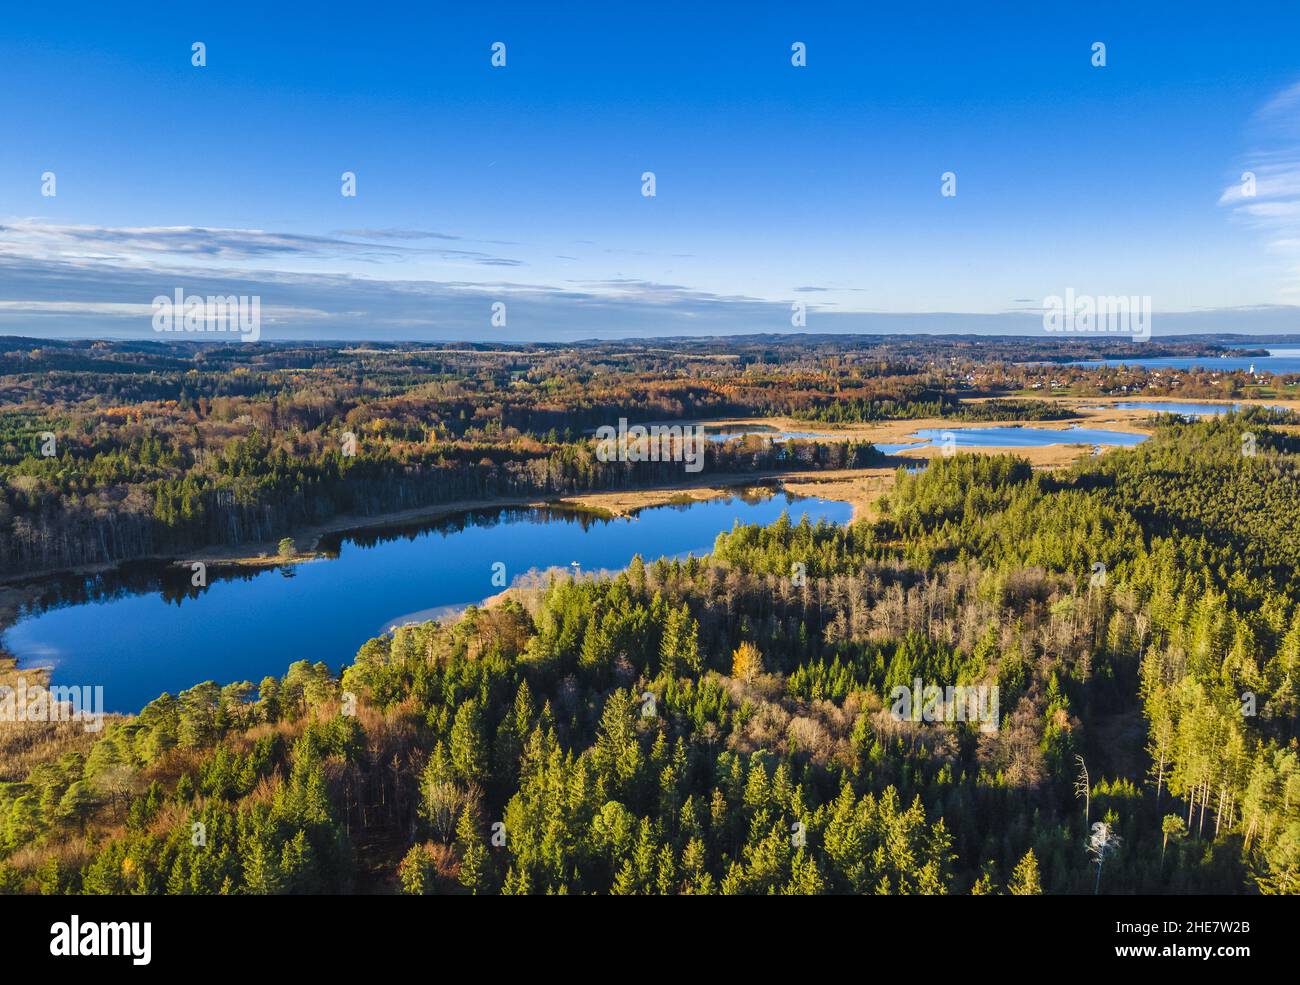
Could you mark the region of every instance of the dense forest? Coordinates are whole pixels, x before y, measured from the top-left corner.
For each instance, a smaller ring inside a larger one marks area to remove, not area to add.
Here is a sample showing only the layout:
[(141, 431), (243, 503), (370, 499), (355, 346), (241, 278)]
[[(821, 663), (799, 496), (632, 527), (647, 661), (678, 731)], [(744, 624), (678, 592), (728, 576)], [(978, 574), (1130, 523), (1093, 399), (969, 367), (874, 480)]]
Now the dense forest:
[[(768, 527), (736, 526), (703, 559), (638, 559), (618, 576), (558, 576), (447, 621), (404, 627), (368, 642), (342, 672), (289, 652), (283, 678), (197, 685), (103, 729), (12, 758), (0, 783), (0, 890), (12, 893), (452, 893), (785, 894), (1300, 893), (1300, 440), (1265, 414), (1252, 412), (1193, 424), (1163, 418), (1152, 440), (1046, 473), (1013, 456), (942, 456), (917, 475), (900, 472), (876, 515), (843, 527), (786, 517)], [(891, 696), (913, 684), (998, 688), (997, 722), (932, 720), (898, 713)], [(208, 460), (233, 474), (277, 459), (243, 445)], [(391, 433), (400, 419), (366, 405), (366, 417)], [(162, 442), (157, 463), (182, 452)]]
[[(1072, 367), (1047, 360), (1137, 353), (1132, 345), (964, 338), (786, 339), (756, 337), (650, 346), (640, 343), (594, 343), (578, 346), (416, 345), (293, 346), (0, 340), (0, 577), (271, 541), (340, 516), (372, 516), (448, 503), (507, 497), (547, 497), (669, 483), (683, 478), (680, 463), (599, 461), (591, 434), (626, 417), (634, 423), (780, 415), (831, 425), (935, 416), (961, 421), (1069, 419), (1059, 406), (1024, 394), (1165, 394), (1234, 397), (1253, 384), (1248, 373), (1192, 372), (1176, 378), (1139, 369)], [(709, 443), (704, 472), (725, 475), (858, 467), (876, 457), (865, 442), (825, 441)], [(1148, 346), (1143, 355), (1222, 351), (1218, 346), (1183, 342)]]

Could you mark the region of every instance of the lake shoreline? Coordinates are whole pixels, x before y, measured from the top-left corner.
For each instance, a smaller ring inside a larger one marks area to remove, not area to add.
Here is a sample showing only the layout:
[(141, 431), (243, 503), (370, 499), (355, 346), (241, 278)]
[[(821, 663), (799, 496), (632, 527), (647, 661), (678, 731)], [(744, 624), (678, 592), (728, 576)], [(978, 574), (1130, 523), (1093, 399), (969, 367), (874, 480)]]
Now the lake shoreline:
[(847, 525), (852, 511), (846, 502), (803, 499), (775, 488), (750, 486), (728, 497), (645, 510), (633, 519), (602, 518), (572, 509), (494, 509), (352, 535), (345, 542), (322, 541), (329, 562), (260, 570), (209, 570), (206, 587), (190, 588), (190, 572), (165, 564), (125, 565), (120, 576), (47, 583), (43, 594), (5, 635), (5, 646), (22, 667), (50, 667), (53, 684), (89, 681), (104, 688), (106, 710), (132, 714), (162, 693), (174, 694), (203, 680), (252, 681), (283, 674), (294, 661), (323, 662), (335, 672), (352, 662), (366, 642), (406, 622), (454, 621), (467, 605), (490, 606), (503, 588), (545, 583), (554, 571), (567, 578), (577, 569), (585, 578), (617, 575), (638, 555), (644, 558), (704, 556), (712, 552), (717, 536), (740, 524), (770, 525), (783, 513)]
[[(628, 517), (642, 509), (689, 501), (703, 501), (734, 495), (736, 490), (750, 485), (759, 486), (787, 480), (806, 489), (826, 481), (841, 485), (853, 476), (868, 478), (893, 473), (895, 465), (835, 470), (771, 470), (749, 473), (723, 473), (697, 476), (678, 483), (649, 487), (584, 492), (560, 497), (481, 497), (371, 515), (342, 515), (321, 523), (300, 527), (291, 537), (296, 543), (308, 545), (282, 557), (278, 552), (278, 541), (253, 542), (225, 547), (207, 547), (183, 555), (171, 552), (68, 567), (42, 569), (0, 577), (0, 625), (4, 620), (6, 594), (34, 582), (61, 576), (90, 576), (113, 572), (125, 564), (144, 563), (173, 564), (184, 568), (199, 561), (209, 567), (281, 567), (329, 557), (317, 547), (326, 535), (420, 523), (462, 513), (500, 508), (567, 508), (607, 518)], [(854, 520), (867, 504), (860, 500), (843, 499), (854, 506)], [(841, 498), (815, 493), (819, 498)]]
[[(787, 481), (801, 488), (789, 490), (801, 495), (843, 499), (854, 507), (854, 520), (869, 516), (880, 486), (891, 481), (896, 468), (926, 461), (937, 450), (912, 436), (919, 430), (1029, 426), (1049, 430), (1067, 430), (1071, 427), (1103, 424), (1128, 433), (1150, 434), (1137, 423), (1151, 412), (1141, 413), (1103, 404), (1123, 402), (1124, 398), (1083, 398), (1040, 394), (1039, 400), (1070, 403), (1076, 419), (1053, 421), (956, 421), (950, 418), (893, 419), (849, 424), (822, 424), (781, 416), (761, 418), (735, 417), (696, 422), (711, 428), (768, 428), (814, 432), (817, 440), (841, 441), (856, 440), (879, 444), (917, 444), (886, 457), (882, 463), (858, 469), (825, 470), (805, 469), (695, 475), (677, 483), (640, 488), (596, 490), (561, 496), (481, 497), (365, 516), (348, 514), (300, 528), (290, 535), (296, 543), (308, 545), (283, 558), (278, 553), (278, 541), (255, 542), (225, 547), (210, 546), (184, 554), (169, 552), (68, 567), (44, 568), (0, 577), (0, 629), (5, 624), (6, 594), (30, 582), (60, 576), (88, 576), (115, 571), (124, 563), (144, 562), (263, 568), (295, 564), (322, 558), (317, 545), (326, 535), (433, 520), (457, 513), (501, 507), (532, 508), (576, 508), (608, 516), (629, 516), (643, 508), (671, 504), (678, 495), (697, 500), (727, 496), (737, 487)], [(986, 454), (1013, 453), (1023, 455), (1037, 468), (1063, 467), (1080, 457), (1079, 445), (971, 447), (962, 450)], [(854, 477), (868, 479), (874, 493), (868, 498), (850, 486)], [(839, 495), (831, 495), (817, 486), (833, 487)], [(991, 398), (970, 398), (972, 404)]]
[[(298, 529), (291, 537), (300, 547), (291, 555), (279, 556), (277, 542), (260, 542), (227, 547), (209, 547), (182, 555), (170, 553), (62, 568), (40, 569), (0, 578), (0, 635), (17, 621), (24, 608), (39, 598), (48, 580), (59, 577), (88, 577), (115, 572), (124, 565), (142, 562), (186, 567), (198, 561), (210, 568), (269, 569), (296, 565), (330, 557), (318, 547), (325, 536), (430, 522), (461, 513), (502, 508), (572, 509), (607, 518), (629, 517), (644, 509), (687, 502), (701, 502), (733, 495), (743, 487), (776, 484), (795, 495), (845, 502), (853, 508), (850, 522), (875, 518), (875, 503), (892, 485), (898, 468), (919, 464), (940, 453), (935, 446), (919, 441), (914, 448), (904, 448), (875, 465), (857, 469), (822, 470), (808, 469), (695, 475), (676, 483), (644, 488), (591, 491), (564, 496), (482, 497), (366, 516), (346, 515)], [(1116, 399), (1042, 396), (1054, 402), (1069, 402), (1077, 417), (1072, 421), (1025, 422), (1021, 421), (957, 422), (947, 418), (900, 419), (840, 425), (825, 425), (783, 417), (723, 419), (703, 422), (713, 428), (742, 428), (754, 426), (816, 432), (819, 440), (867, 440), (875, 444), (906, 443), (918, 430), (938, 428), (1030, 426), (1061, 431), (1077, 425), (1102, 424), (1130, 433), (1150, 434), (1138, 425), (1139, 417), (1151, 415), (1115, 407)], [(1064, 468), (1091, 452), (1091, 447), (1079, 443), (1031, 447), (970, 447), (963, 451), (988, 454), (1012, 453), (1027, 458), (1036, 469)], [(0, 658), (10, 656), (0, 645)]]
[[(870, 472), (894, 472), (892, 468), (885, 469), (731, 473), (695, 477), (680, 483), (644, 489), (582, 493), (564, 497), (483, 497), (367, 516), (345, 515), (297, 530), (292, 539), (307, 546), (283, 557), (277, 553), (278, 541), (202, 549), (182, 556), (173, 553), (146, 555), (123, 560), (28, 572), (0, 579), (0, 635), (16, 623), (26, 607), (38, 600), (51, 580), (62, 577), (85, 578), (114, 573), (129, 564), (155, 564), (186, 568), (197, 562), (215, 571), (226, 569), (271, 569), (330, 559), (330, 554), (318, 549), (325, 536), (427, 523), (468, 512), (499, 509), (569, 509), (607, 519), (630, 517), (641, 510), (681, 502), (701, 502), (733, 495), (745, 487), (769, 485), (778, 480), (791, 479), (793, 493), (849, 502), (854, 511), (852, 519), (858, 519), (866, 504), (821, 491), (809, 491), (820, 481), (828, 481), (842, 491), (849, 476), (860, 476)], [(15, 658), (0, 645), (0, 661)]]

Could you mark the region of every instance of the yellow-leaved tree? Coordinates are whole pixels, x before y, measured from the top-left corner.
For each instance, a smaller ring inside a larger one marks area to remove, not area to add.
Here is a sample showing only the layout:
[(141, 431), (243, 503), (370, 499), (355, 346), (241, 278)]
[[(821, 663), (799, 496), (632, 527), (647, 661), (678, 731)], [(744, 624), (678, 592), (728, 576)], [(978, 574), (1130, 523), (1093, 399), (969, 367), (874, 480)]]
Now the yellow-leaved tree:
[(761, 653), (753, 643), (747, 641), (742, 643), (734, 650), (732, 658), (732, 676), (743, 680), (747, 683), (752, 682), (753, 678), (763, 672), (763, 662)]

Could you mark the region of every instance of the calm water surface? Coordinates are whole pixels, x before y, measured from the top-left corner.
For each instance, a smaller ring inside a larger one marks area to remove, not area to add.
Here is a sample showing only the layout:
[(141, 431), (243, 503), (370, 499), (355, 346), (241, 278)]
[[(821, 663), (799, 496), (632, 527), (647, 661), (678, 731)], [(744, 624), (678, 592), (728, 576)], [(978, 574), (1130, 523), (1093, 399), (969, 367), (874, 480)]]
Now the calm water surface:
[(1127, 401), (1113, 405), (1116, 409), (1131, 408), (1150, 410), (1154, 412), (1178, 414), (1185, 417), (1203, 417), (1216, 416), (1248, 406), (1236, 403), (1226, 404), (1167, 401)]
[(476, 602), (501, 590), (492, 580), (494, 562), (504, 563), (508, 581), (533, 569), (568, 568), (574, 560), (582, 570), (623, 569), (637, 552), (647, 559), (708, 553), (717, 535), (737, 522), (767, 524), (787, 510), (793, 519), (849, 521), (849, 504), (758, 491), (725, 499), (642, 510), (636, 517), (606, 520), (584, 513), (543, 509), (496, 509), (473, 512), (427, 525), (394, 530), (357, 532), (320, 545), (338, 556), (286, 568), (210, 577), (207, 589), (190, 589), (190, 570), (166, 566), (137, 566), (92, 582), (64, 583), (47, 609), (27, 613), (4, 634), (3, 644), (25, 666), (49, 666), (54, 684), (103, 685), (106, 711), (135, 711), (164, 691), (174, 693), (207, 679), (228, 682), (282, 674), (294, 660), (324, 661), (335, 669), (351, 661), (360, 645), (393, 624), (429, 617), (441, 610)]
[(942, 445), (945, 433), (952, 433), (957, 447), (1032, 447), (1067, 444), (1090, 444), (1096, 446), (1132, 447), (1146, 440), (1146, 435), (1107, 430), (1078, 427), (1055, 429), (1025, 426), (1006, 426), (1002, 427), (933, 429), (921, 429), (913, 436), (925, 440), (925, 444), (910, 446)]

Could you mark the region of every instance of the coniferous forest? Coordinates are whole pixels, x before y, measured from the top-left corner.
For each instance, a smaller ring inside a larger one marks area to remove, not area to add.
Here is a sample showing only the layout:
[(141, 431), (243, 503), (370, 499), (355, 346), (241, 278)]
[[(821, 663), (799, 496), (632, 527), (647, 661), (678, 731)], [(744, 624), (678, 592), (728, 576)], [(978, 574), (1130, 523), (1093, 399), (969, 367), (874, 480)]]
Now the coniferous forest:
[[(871, 512), (844, 526), (787, 515), (768, 527), (736, 525), (702, 558), (637, 557), (622, 573), (548, 575), (450, 618), (400, 627), (368, 641), (344, 667), (288, 651), (282, 677), (199, 683), (77, 737), (35, 726), (8, 740), (0, 793), (0, 890), (11, 894), (1293, 894), (1300, 891), (1300, 442), (1285, 414), (1250, 410), (1210, 419), (1153, 418), (1148, 441), (1045, 470), (1012, 453), (935, 456), (923, 471), (899, 469)], [(174, 469), (249, 476), (265, 466), (303, 478), (290, 441), (270, 457), (236, 435), (216, 454), (198, 452), (218, 417), (237, 418), (238, 401), (219, 414), (150, 373), (151, 397), (192, 409), (190, 431), (104, 451), (109, 424), (88, 425), (54, 481), (76, 489), (78, 469), (134, 468), (128, 484)], [(995, 721), (969, 721), (898, 712), (893, 695), (914, 685), (997, 689)], [(952, 380), (915, 378), (899, 387), (934, 388), (932, 413), (964, 406)], [(506, 438), (432, 436), (443, 456), (471, 441), (539, 442), (522, 420)], [(1005, 412), (1045, 419), (1050, 406), (1015, 397)], [(715, 381), (700, 390), (740, 404), (757, 398)], [(989, 393), (1004, 398), (1028, 388), (1005, 373)], [(12, 498), (33, 470), (18, 460), (6, 481)], [(349, 413), (400, 426), (373, 409), (373, 395)], [(839, 469), (880, 461), (867, 445)], [(75, 418), (87, 422), (96, 395), (86, 395)], [(574, 427), (556, 443), (589, 441)]]

